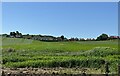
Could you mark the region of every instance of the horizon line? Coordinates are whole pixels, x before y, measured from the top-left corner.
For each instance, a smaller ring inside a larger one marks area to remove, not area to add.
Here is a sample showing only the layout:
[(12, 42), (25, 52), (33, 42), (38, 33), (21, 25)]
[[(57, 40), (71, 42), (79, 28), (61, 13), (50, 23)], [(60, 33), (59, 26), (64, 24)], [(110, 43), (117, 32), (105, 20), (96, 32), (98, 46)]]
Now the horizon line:
[[(88, 38), (84, 37), (79, 37), (81, 36), (77, 37), (67, 37), (63, 34), (58, 36), (59, 35), (46, 34), (38, 34), (28, 33), (24, 33), (17, 31), (20, 33), (22, 33), (22, 35), (28, 35), (26, 34), (33, 35), (37, 35), (48, 36), (59, 37), (63, 35), (65, 38), (84, 38), (85, 39), (90, 38), (94, 38), (94, 39), (101, 35), (102, 34), (106, 34), (110, 37), (111, 36), (120, 36), (118, 35), (111, 35), (106, 33), (102, 33), (95, 37), (86, 37)], [(0, 33), (0, 35), (1, 35), (5, 34), (10, 35), (10, 33)], [(16, 32), (16, 31), (15, 30), (15, 32)]]

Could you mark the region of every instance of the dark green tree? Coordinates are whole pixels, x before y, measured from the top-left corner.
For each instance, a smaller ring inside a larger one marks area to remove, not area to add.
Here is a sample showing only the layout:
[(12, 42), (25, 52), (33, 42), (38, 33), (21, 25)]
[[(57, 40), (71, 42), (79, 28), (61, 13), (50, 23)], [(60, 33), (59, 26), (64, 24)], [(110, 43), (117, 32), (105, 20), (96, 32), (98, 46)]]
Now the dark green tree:
[(97, 41), (102, 40), (107, 40), (109, 38), (108, 35), (103, 33), (103, 34), (96, 38), (98, 39), (96, 39)]
[(10, 32), (10, 36), (14, 36), (15, 38), (16, 34), (15, 32), (14, 32)]
[(10, 36), (13, 36), (13, 32), (10, 32)]
[(64, 36), (62, 34), (61, 39), (64, 40)]
[(23, 37), (21, 32), (20, 34), (19, 32), (20, 37)]
[(16, 35), (19, 35), (20, 34), (17, 30), (16, 33)]
[(13, 36), (16, 37), (16, 33), (14, 32), (13, 31)]

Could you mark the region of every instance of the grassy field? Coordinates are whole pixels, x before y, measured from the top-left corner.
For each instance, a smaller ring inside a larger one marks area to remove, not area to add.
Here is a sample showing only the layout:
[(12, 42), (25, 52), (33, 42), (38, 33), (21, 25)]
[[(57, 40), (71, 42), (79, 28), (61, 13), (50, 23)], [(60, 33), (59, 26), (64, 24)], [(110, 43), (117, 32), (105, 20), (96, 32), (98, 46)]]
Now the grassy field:
[(2, 38), (2, 51), (3, 67), (10, 68), (14, 68), (12, 67), (19, 68), (24, 68), (28, 67), (37, 68), (53, 68), (57, 67), (70, 68), (88, 68), (88, 70), (91, 69), (97, 69), (95, 70), (100, 72), (98, 73), (102, 73), (105, 71), (104, 66), (105, 68), (105, 63), (106, 61), (110, 63), (110, 73), (117, 73), (117, 66), (119, 62), (120, 64), (120, 53), (118, 50), (118, 42), (117, 40), (105, 41), (76, 41), (68, 42), (70, 41), (64, 42), (45, 42), (33, 40), (24, 39), (10, 38)]

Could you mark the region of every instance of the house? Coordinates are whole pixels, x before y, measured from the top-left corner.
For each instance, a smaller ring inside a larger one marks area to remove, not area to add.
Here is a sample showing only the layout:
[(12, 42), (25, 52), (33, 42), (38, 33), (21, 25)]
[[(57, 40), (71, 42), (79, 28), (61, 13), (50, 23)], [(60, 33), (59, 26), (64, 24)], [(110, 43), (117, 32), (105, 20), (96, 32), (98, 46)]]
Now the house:
[(56, 39), (56, 38), (52, 36), (48, 36), (44, 35), (46, 36), (42, 36), (36, 35), (38, 36), (34, 36), (32, 39), (36, 40), (45, 41), (52, 41)]
[(110, 39), (119, 39), (120, 37), (120, 36), (110, 36)]

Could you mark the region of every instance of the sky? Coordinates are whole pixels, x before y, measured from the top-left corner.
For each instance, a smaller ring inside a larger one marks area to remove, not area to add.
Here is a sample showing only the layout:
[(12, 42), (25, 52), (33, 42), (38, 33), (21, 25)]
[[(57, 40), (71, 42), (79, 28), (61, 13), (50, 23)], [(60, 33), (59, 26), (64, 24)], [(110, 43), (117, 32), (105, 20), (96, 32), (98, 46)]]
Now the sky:
[(74, 37), (83, 38), (95, 38), (100, 35), (100, 34), (105, 33), (109, 35), (118, 35), (118, 3), (116, 2), (6, 2), (2, 3), (2, 33), (6, 33), (9, 34), (9, 32), (14, 31), (18, 31), (24, 34), (37, 34), (46, 35), (59, 36), (63, 35), (68, 38)]

